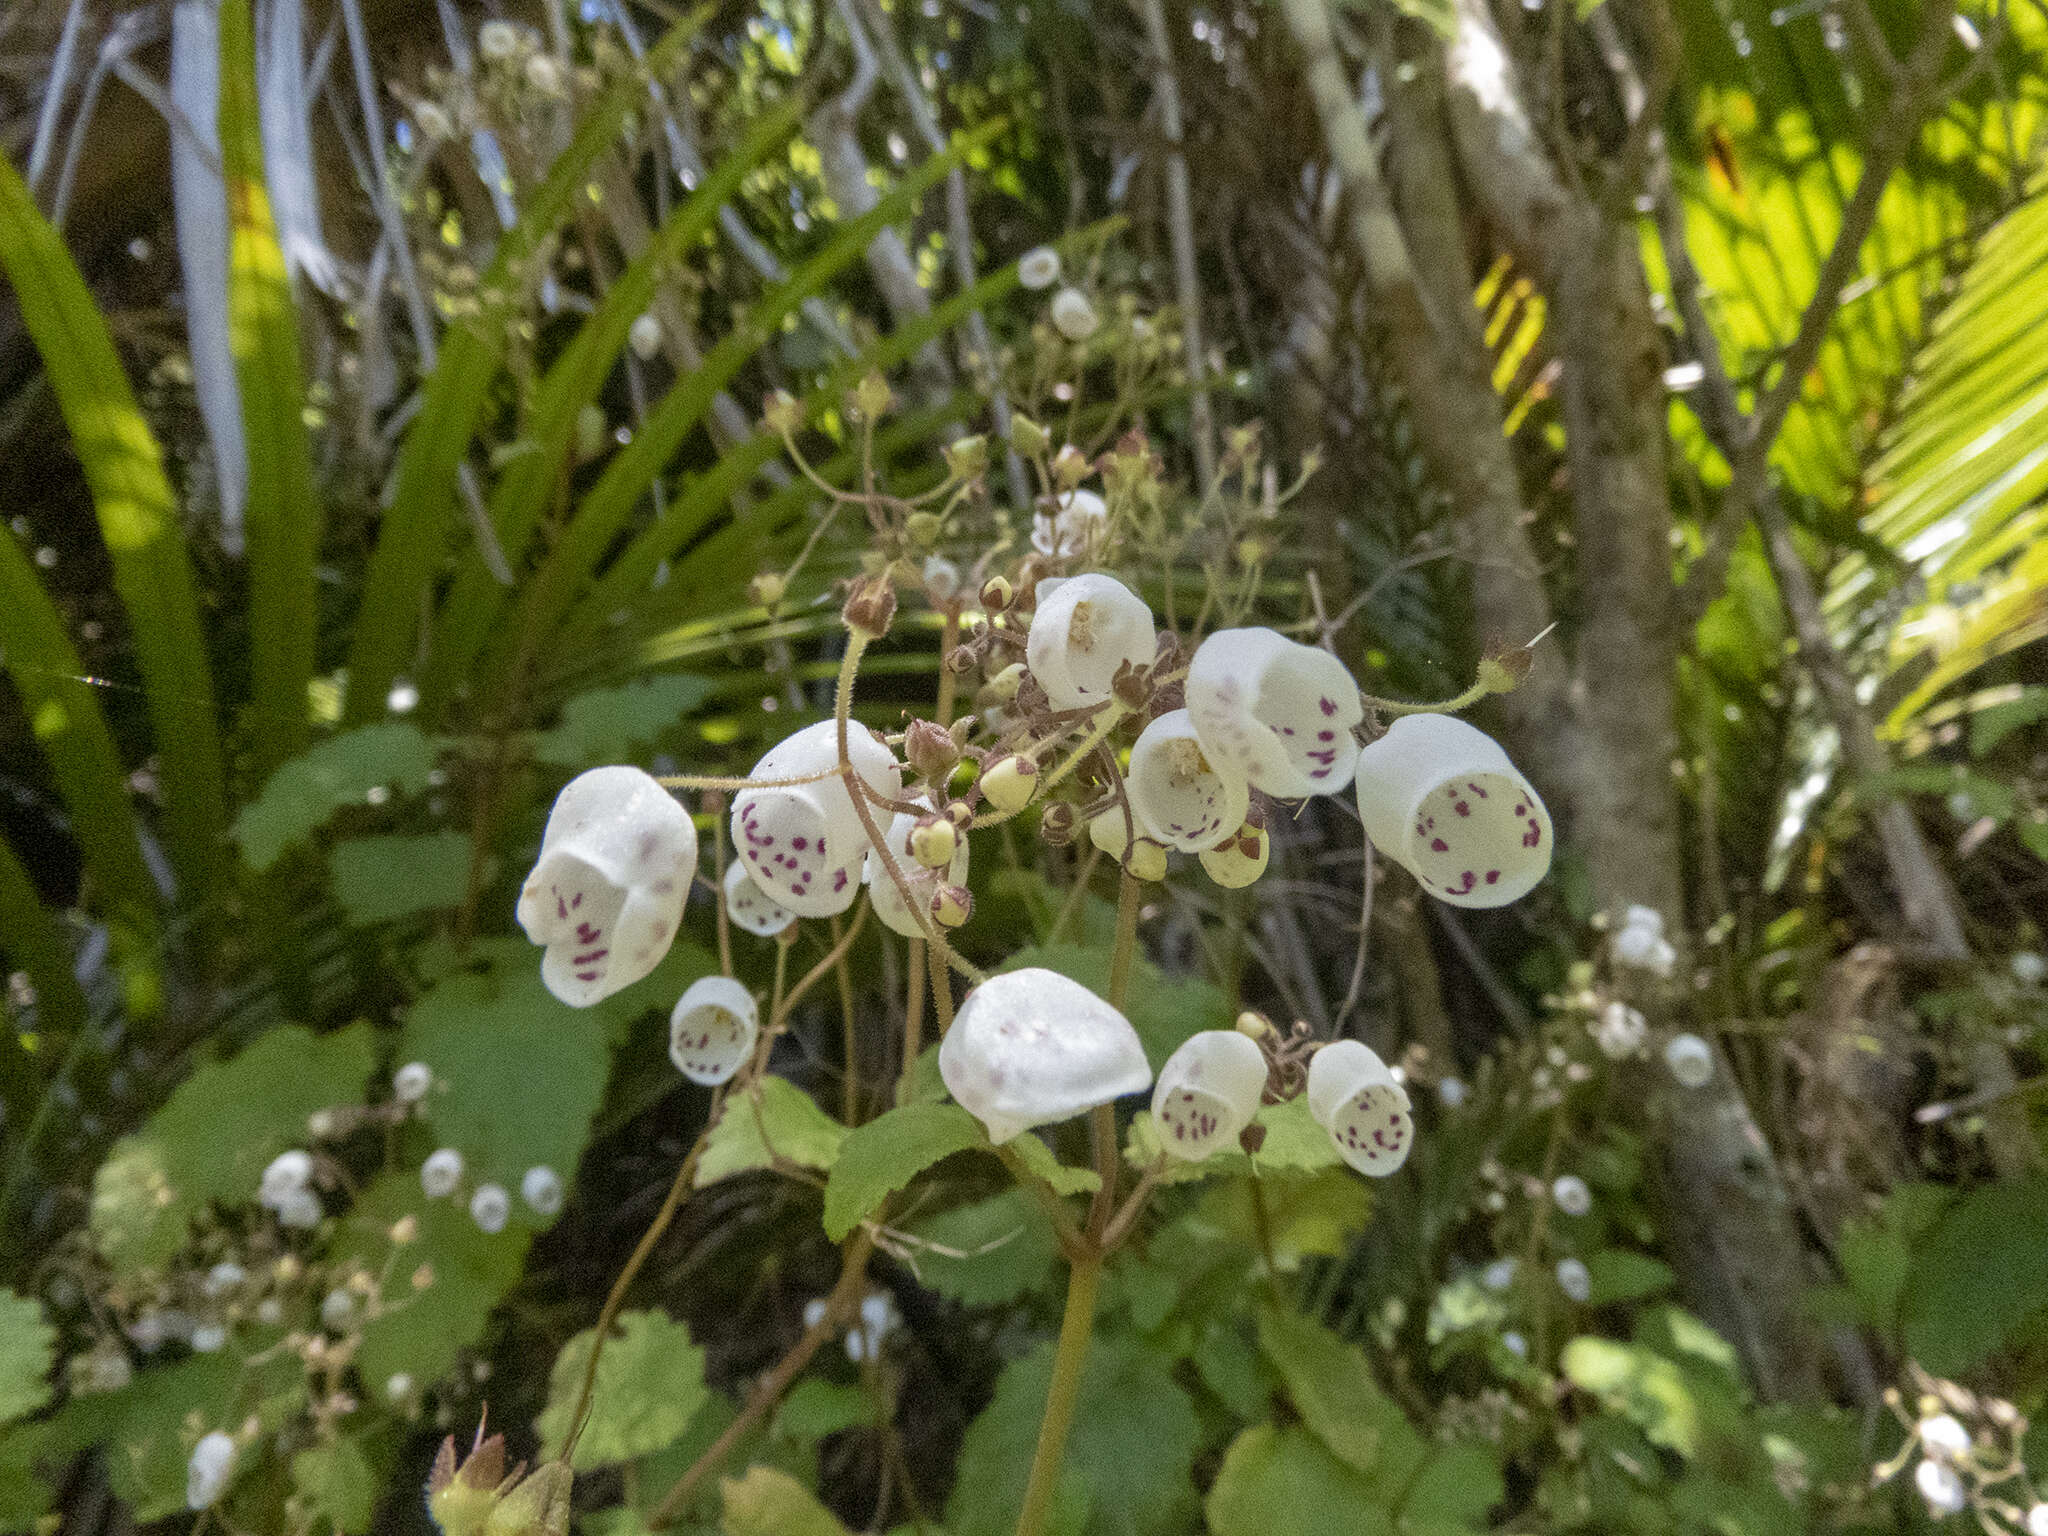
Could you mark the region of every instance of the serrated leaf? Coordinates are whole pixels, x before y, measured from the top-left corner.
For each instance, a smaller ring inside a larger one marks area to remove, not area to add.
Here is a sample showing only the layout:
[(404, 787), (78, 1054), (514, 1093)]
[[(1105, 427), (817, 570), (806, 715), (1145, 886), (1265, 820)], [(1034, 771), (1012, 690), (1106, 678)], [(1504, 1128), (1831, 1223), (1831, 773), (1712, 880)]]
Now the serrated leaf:
[(328, 857), (335, 896), (354, 923), (362, 926), (462, 904), (468, 893), (472, 843), (469, 833), (454, 830), (416, 835), (385, 835), (351, 839), (338, 843)]
[(832, 1169), (848, 1131), (830, 1117), (807, 1095), (785, 1079), (767, 1074), (748, 1090), (730, 1095), (700, 1158), (694, 1182), (698, 1189), (742, 1171), (771, 1167), (777, 1158), (823, 1172)]
[(1676, 1274), (1668, 1264), (1651, 1256), (1626, 1250), (1609, 1249), (1594, 1252), (1585, 1261), (1590, 1280), (1588, 1304), (1597, 1306), (1638, 1299), (1662, 1293), (1676, 1285)]
[(1268, 1246), (1281, 1269), (1294, 1270), (1306, 1257), (1339, 1255), (1369, 1220), (1373, 1197), (1362, 1179), (1341, 1166), (1312, 1174), (1276, 1173), (1257, 1181), (1264, 1213), (1255, 1209), (1251, 1182), (1241, 1180), (1207, 1186), (1197, 1208), (1204, 1221), (1235, 1236), (1254, 1252)]
[[(1131, 1339), (1098, 1335), (1087, 1361), (1049, 1530), (1104, 1536), (1120, 1531), (1136, 1536), (1185, 1530), (1195, 1500), (1190, 1471), (1200, 1435), (1193, 1402), (1174, 1379), (1170, 1358)], [(990, 1404), (969, 1428), (958, 1461), (958, 1477), (945, 1522), (952, 1536), (1010, 1536), (1021, 1502), (1051, 1377), (1053, 1345), (1048, 1342), (1004, 1368)]]
[[(600, 1357), (590, 1416), (576, 1447), (573, 1466), (578, 1471), (630, 1460), (664, 1450), (679, 1439), (709, 1394), (704, 1382), (704, 1353), (692, 1340), (686, 1327), (655, 1311), (625, 1311), (618, 1316), (615, 1332)], [(552, 1371), (547, 1406), (535, 1424), (547, 1458), (560, 1455), (588, 1366), (595, 1329), (576, 1334), (558, 1354)]]
[(0, 1426), (40, 1409), (50, 1396), (48, 1376), (54, 1358), (56, 1333), (44, 1318), (41, 1302), (0, 1288)]
[(1014, 1301), (1046, 1284), (1052, 1272), (1058, 1248), (1049, 1222), (1040, 1207), (1019, 1189), (1012, 1190), (920, 1220), (911, 1229), (915, 1236), (937, 1246), (913, 1248), (910, 1256), (924, 1285), (964, 1305), (987, 1305)]
[(117, 1142), (94, 1177), (91, 1228), (102, 1256), (119, 1273), (165, 1261), (183, 1244), (191, 1218), (215, 1200), (231, 1206), (253, 1204), (263, 1169), (277, 1154), (304, 1141), (307, 1118), (315, 1109), (358, 1102), (376, 1059), (375, 1034), (366, 1022), (319, 1037), (298, 1025), (274, 1028), (228, 1061), (200, 1067), (140, 1131)]
[(342, 808), (362, 804), (373, 789), (387, 788), (398, 794), (418, 793), (428, 786), (436, 747), (410, 722), (387, 722), (367, 726), (332, 737), (280, 766), (269, 778), (259, 796), (239, 813), (230, 831), (251, 870), (268, 870), (286, 850), (309, 837)]
[(636, 679), (623, 685), (579, 694), (565, 704), (560, 724), (536, 738), (533, 754), (538, 761), (572, 767), (631, 760), (637, 749), (654, 742), (712, 695), (712, 680), (689, 674), (670, 674)]
[(848, 1133), (831, 1168), (824, 1196), (823, 1223), (828, 1238), (837, 1243), (893, 1193), (946, 1156), (986, 1142), (980, 1123), (958, 1105), (912, 1104), (888, 1111)]
[(1389, 1516), (1374, 1500), (1371, 1486), (1304, 1429), (1260, 1424), (1244, 1430), (1230, 1446), (1205, 1503), (1212, 1536), (1390, 1536), (1394, 1528)]
[(1422, 1444), (1401, 1410), (1377, 1385), (1360, 1350), (1298, 1313), (1270, 1308), (1260, 1313), (1258, 1329), (1261, 1349), (1280, 1376), (1305, 1423), (1340, 1460), (1361, 1473), (1372, 1473), (1383, 1458), (1393, 1467), (1419, 1460)]
[(1100, 1187), (1100, 1177), (1092, 1168), (1064, 1165), (1037, 1134), (1027, 1131), (1018, 1135), (1005, 1145), (1017, 1155), (1030, 1172), (1043, 1179), (1061, 1196), (1092, 1193)]
[(1909, 1352), (1929, 1370), (1944, 1376), (1958, 1375), (1997, 1351), (2014, 1331), (2040, 1313), (2048, 1299), (2048, 1179), (2038, 1177), (1989, 1185), (1963, 1196), (1915, 1247), (1903, 1301), (1904, 1336)]
[(374, 1472), (355, 1439), (344, 1436), (330, 1444), (314, 1446), (292, 1456), (291, 1467), (294, 1490), (319, 1520), (324, 1520), (335, 1532), (353, 1536), (368, 1530), (375, 1511), (377, 1488)]
[(720, 1485), (724, 1501), (723, 1536), (847, 1536), (846, 1529), (794, 1476), (768, 1466), (749, 1467), (743, 1477), (724, 1479)]

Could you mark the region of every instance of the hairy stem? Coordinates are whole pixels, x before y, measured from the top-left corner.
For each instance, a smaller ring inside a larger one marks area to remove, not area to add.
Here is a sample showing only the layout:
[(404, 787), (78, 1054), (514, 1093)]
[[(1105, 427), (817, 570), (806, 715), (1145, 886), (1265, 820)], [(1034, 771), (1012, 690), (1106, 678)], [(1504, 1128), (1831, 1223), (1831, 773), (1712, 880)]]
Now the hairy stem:
[(1065, 1310), (1058, 1340), (1046, 1405), (1015, 1536), (1042, 1536), (1060, 1471), (1091, 1338), (1102, 1259), (1099, 1252), (1075, 1260), (1071, 1265)]

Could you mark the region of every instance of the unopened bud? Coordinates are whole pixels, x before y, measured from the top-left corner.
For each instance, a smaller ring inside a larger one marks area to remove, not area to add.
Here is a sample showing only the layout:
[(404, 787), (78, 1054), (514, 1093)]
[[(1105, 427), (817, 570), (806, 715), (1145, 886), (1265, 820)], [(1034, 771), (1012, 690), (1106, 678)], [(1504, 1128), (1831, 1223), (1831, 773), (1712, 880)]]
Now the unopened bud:
[(965, 833), (972, 827), (974, 816), (973, 808), (966, 800), (956, 799), (949, 802), (944, 813), (959, 833)]
[(1254, 1010), (1245, 1010), (1238, 1015), (1233, 1026), (1237, 1032), (1255, 1040), (1266, 1038), (1274, 1033), (1274, 1026), (1264, 1015)]
[(951, 775), (959, 760), (959, 749), (950, 731), (930, 721), (913, 720), (906, 731), (905, 744), (905, 758), (917, 776), (936, 785), (943, 784)]
[(1052, 846), (1065, 846), (1073, 840), (1078, 827), (1078, 814), (1071, 802), (1059, 801), (1047, 806), (1041, 815), (1040, 830), (1043, 841)]
[(958, 834), (951, 821), (937, 816), (921, 818), (911, 831), (908, 840), (910, 853), (919, 865), (929, 870), (949, 866), (958, 847)]
[(985, 437), (977, 434), (963, 437), (942, 448), (942, 455), (950, 473), (957, 480), (970, 480), (978, 477), (986, 470), (989, 460), (988, 444)]
[(978, 656), (973, 647), (966, 645), (959, 645), (947, 654), (946, 663), (948, 669), (957, 675), (965, 675), (973, 671), (978, 663)]
[(1247, 537), (1237, 542), (1236, 555), (1240, 564), (1246, 566), (1254, 566), (1264, 564), (1271, 556), (1271, 549), (1264, 539), (1256, 537)]
[(1049, 436), (1044, 428), (1030, 417), (1021, 413), (1013, 413), (1011, 420), (1011, 442), (1018, 452), (1028, 456), (1035, 456), (1045, 452), (1050, 446)]
[(1011, 754), (1000, 759), (987, 769), (982, 779), (982, 788), (985, 796), (994, 808), (1006, 814), (1013, 814), (1029, 804), (1037, 786), (1038, 768), (1033, 760), (1019, 754)]
[(780, 602), (786, 593), (787, 585), (786, 579), (782, 574), (774, 572), (763, 572), (753, 578), (748, 587), (750, 600), (756, 605), (770, 609)]
[(1015, 700), (1026, 677), (1025, 663), (1016, 662), (1008, 665), (989, 679), (983, 691), (999, 702), (1006, 703)]
[(842, 610), (842, 618), (848, 627), (873, 640), (886, 634), (892, 622), (896, 606), (894, 587), (885, 579), (870, 578), (856, 583)]
[(778, 389), (769, 394), (764, 402), (762, 421), (769, 431), (785, 436), (792, 434), (802, 426), (803, 408), (801, 402), (788, 391)]
[(1092, 467), (1086, 456), (1070, 443), (1062, 446), (1052, 461), (1052, 472), (1055, 484), (1062, 491), (1072, 491), (1090, 473)]
[(854, 409), (869, 422), (879, 420), (893, 404), (893, 395), (886, 381), (878, 372), (869, 371), (850, 393), (849, 400)]
[(1511, 692), (1527, 677), (1533, 665), (1533, 652), (1524, 646), (1497, 655), (1491, 654), (1482, 657), (1477, 667), (1477, 679), (1488, 693), (1497, 694)]
[(936, 513), (924, 511), (911, 514), (906, 520), (905, 531), (917, 546), (927, 550), (937, 543), (943, 533), (943, 519)]
[(973, 909), (973, 897), (965, 885), (940, 885), (931, 900), (931, 915), (941, 927), (952, 929), (961, 927), (970, 919)]
[(984, 608), (993, 613), (998, 613), (1008, 608), (1014, 595), (1011, 584), (1003, 575), (989, 577), (981, 589), (980, 600)]

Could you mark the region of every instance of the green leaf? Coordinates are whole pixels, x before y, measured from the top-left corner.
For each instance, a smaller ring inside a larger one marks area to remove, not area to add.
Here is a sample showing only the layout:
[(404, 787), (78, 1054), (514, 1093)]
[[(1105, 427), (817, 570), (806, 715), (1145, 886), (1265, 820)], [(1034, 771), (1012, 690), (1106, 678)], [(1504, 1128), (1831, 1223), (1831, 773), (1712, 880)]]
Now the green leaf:
[(1691, 1458), (1699, 1453), (1702, 1436), (1701, 1410), (1690, 1384), (1676, 1364), (1644, 1346), (1584, 1335), (1568, 1342), (1559, 1360), (1564, 1373), (1575, 1385), (1599, 1399), (1606, 1407), (1636, 1423), (1651, 1441)]
[(1974, 711), (1970, 720), (1970, 750), (1973, 757), (1982, 758), (1994, 752), (2005, 739), (2014, 733), (2048, 718), (2048, 687), (2031, 687), (2023, 690), (2020, 696)]
[[(1368, 1222), (1373, 1198), (1361, 1178), (1340, 1166), (1311, 1175), (1287, 1174), (1262, 1178), (1258, 1186), (1264, 1212), (1255, 1209), (1251, 1181), (1237, 1180), (1206, 1187), (1198, 1209), (1203, 1219), (1238, 1236), (1255, 1250), (1269, 1243), (1276, 1262), (1284, 1269), (1295, 1269), (1306, 1257), (1339, 1255)], [(1259, 1237), (1263, 1218), (1265, 1238)]]
[(354, 1536), (369, 1529), (375, 1510), (377, 1486), (372, 1467), (355, 1439), (345, 1436), (330, 1443), (302, 1450), (292, 1457), (291, 1468), (294, 1489), (318, 1519), (324, 1520), (336, 1532)]
[(336, 897), (353, 923), (363, 926), (433, 910), (460, 906), (467, 896), (472, 847), (470, 835), (460, 830), (417, 835), (385, 835), (352, 839), (338, 843), (330, 853), (330, 872)]
[(1957, 1376), (1996, 1352), (2019, 1327), (2037, 1316), (2048, 1301), (2048, 1179), (2038, 1177), (1985, 1186), (1961, 1198), (1914, 1249), (1903, 1305), (1904, 1338), (1909, 1352), (1929, 1370), (1943, 1376)]
[(416, 794), (427, 788), (437, 748), (413, 724), (389, 721), (346, 732), (321, 742), (274, 770), (259, 795), (236, 816), (231, 832), (251, 870), (266, 871), (290, 848), (314, 834), (337, 810), (364, 803), (372, 790), (388, 789), (400, 794)]
[(125, 610), (162, 766), (161, 778), (170, 844), (179, 868), (203, 904), (222, 870), (219, 847), (225, 820), (225, 788), (211, 671), (174, 494), (164, 471), (162, 450), (141, 414), (100, 310), (56, 231), (46, 222), (11, 164), (0, 156), (0, 263), (12, 282), (22, 320), (36, 344), (91, 492), (115, 587)]
[(1395, 1528), (1385, 1509), (1376, 1502), (1370, 1485), (1302, 1428), (1258, 1424), (1241, 1432), (1229, 1448), (1205, 1503), (1212, 1536), (1391, 1536)]
[(1400, 1409), (1377, 1385), (1361, 1352), (1313, 1321), (1295, 1313), (1269, 1308), (1259, 1315), (1259, 1337), (1262, 1350), (1278, 1372), (1304, 1422), (1338, 1458), (1359, 1472), (1372, 1472), (1383, 1457), (1395, 1467), (1420, 1460), (1422, 1444)]
[(680, 673), (636, 679), (623, 685), (579, 694), (565, 704), (560, 725), (536, 738), (533, 756), (539, 761), (569, 767), (630, 760), (638, 749), (656, 741), (711, 695), (714, 685), (710, 679)]
[(200, 1066), (139, 1132), (118, 1141), (94, 1176), (90, 1223), (100, 1253), (118, 1274), (165, 1262), (184, 1243), (190, 1221), (213, 1201), (232, 1206), (253, 1204), (263, 1169), (279, 1153), (304, 1141), (308, 1116), (316, 1109), (360, 1102), (364, 1085), (377, 1060), (374, 1030), (362, 1022), (320, 1037), (300, 1026), (275, 1027), (228, 1061)]
[(846, 1529), (794, 1476), (767, 1466), (753, 1466), (742, 1477), (722, 1479), (721, 1488), (724, 1501), (723, 1536), (847, 1536)]
[(1280, 1103), (1261, 1107), (1254, 1121), (1265, 1129), (1266, 1138), (1252, 1161), (1261, 1174), (1292, 1172), (1314, 1173), (1342, 1166), (1342, 1159), (1329, 1132), (1313, 1118), (1305, 1094)]
[[(1193, 1402), (1174, 1379), (1170, 1358), (1129, 1338), (1098, 1335), (1086, 1364), (1050, 1529), (1100, 1536), (1178, 1532), (1187, 1529), (1195, 1500), (1190, 1470), (1200, 1436)], [(990, 1404), (967, 1430), (945, 1525), (954, 1536), (1010, 1536), (1021, 1501), (1051, 1378), (1053, 1345), (1048, 1342), (1004, 1368)]]
[(306, 405), (296, 312), (265, 186), (249, 0), (225, 0), (220, 11), (219, 141), (230, 223), (229, 310), (230, 338), (240, 390), (248, 466), (245, 512), (255, 758), (266, 772), (302, 750), (308, 732), (308, 685), (315, 669), (318, 602), (315, 566), (322, 526), (320, 495), (305, 422)]
[(0, 1288), (0, 1426), (39, 1410), (51, 1395), (48, 1375), (55, 1356), (56, 1331), (45, 1321), (40, 1302)]
[(858, 1386), (830, 1382), (816, 1376), (806, 1376), (795, 1385), (775, 1410), (775, 1428), (778, 1435), (795, 1440), (813, 1442), (871, 1419), (874, 1411), (867, 1394)]
[(927, 1287), (963, 1305), (989, 1305), (1015, 1301), (1047, 1284), (1057, 1256), (1057, 1242), (1044, 1212), (1023, 1191), (1014, 1188), (988, 1199), (955, 1208), (916, 1222), (911, 1233), (934, 1247), (918, 1246), (910, 1251), (918, 1276)]
[(1664, 1292), (1676, 1284), (1676, 1275), (1669, 1265), (1651, 1256), (1626, 1250), (1609, 1249), (1594, 1252), (1585, 1260), (1591, 1283), (1588, 1304), (1597, 1306), (1639, 1299)]
[[(70, 1035), (88, 1021), (88, 1004), (76, 978), (69, 938), (56, 918), (43, 905), (33, 882), (6, 839), (0, 837), (0, 954), (12, 967), (26, 973), (34, 987), (40, 1027), (60, 1037)], [(9, 1066), (8, 1103), (11, 1114), (32, 1114), (23, 1107), (35, 1078), (18, 1056)]]
[(1091, 1194), (1101, 1186), (1100, 1176), (1092, 1168), (1062, 1164), (1048, 1146), (1036, 1133), (1025, 1131), (1004, 1145), (1018, 1156), (1029, 1172), (1044, 1180), (1060, 1195)]
[[(655, 1311), (625, 1311), (617, 1318), (616, 1331), (601, 1354), (589, 1419), (576, 1446), (573, 1467), (579, 1471), (631, 1460), (663, 1450), (679, 1439), (709, 1394), (704, 1382), (704, 1355), (684, 1326)], [(552, 1371), (547, 1406), (536, 1423), (546, 1457), (559, 1457), (587, 1370), (595, 1329), (576, 1334), (559, 1352)]]
[(824, 1195), (823, 1224), (828, 1238), (841, 1242), (859, 1223), (918, 1174), (953, 1153), (985, 1143), (981, 1125), (959, 1105), (910, 1105), (890, 1110), (848, 1133), (832, 1166)]
[(751, 1089), (729, 1096), (718, 1123), (713, 1127), (694, 1177), (697, 1189), (739, 1172), (770, 1167), (777, 1158), (819, 1171), (831, 1170), (849, 1131), (826, 1113), (807, 1095), (783, 1078), (764, 1074)]

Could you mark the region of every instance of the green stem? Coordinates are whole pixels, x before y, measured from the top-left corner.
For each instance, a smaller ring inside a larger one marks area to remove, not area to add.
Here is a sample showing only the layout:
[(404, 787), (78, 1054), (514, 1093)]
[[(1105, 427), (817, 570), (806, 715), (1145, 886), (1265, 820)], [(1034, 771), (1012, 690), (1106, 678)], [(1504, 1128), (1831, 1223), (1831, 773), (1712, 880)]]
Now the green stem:
[(1384, 714), (1401, 715), (1421, 713), (1436, 713), (1455, 714), (1473, 705), (1493, 691), (1485, 681), (1475, 681), (1470, 687), (1452, 698), (1434, 702), (1407, 702), (1388, 700), (1361, 692), (1361, 697), (1368, 706)]
[(1071, 1266), (1066, 1303), (1044, 1415), (1015, 1536), (1042, 1536), (1057, 1484), (1091, 1338), (1102, 1260), (1098, 1254), (1076, 1260)]

